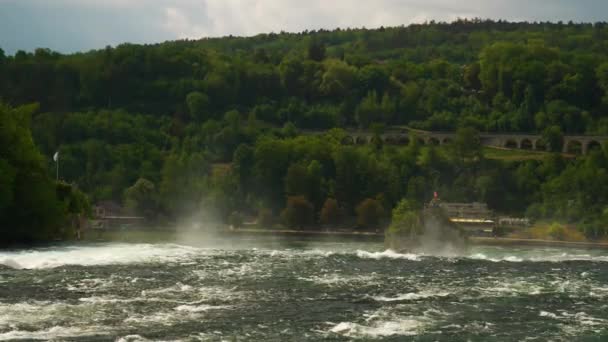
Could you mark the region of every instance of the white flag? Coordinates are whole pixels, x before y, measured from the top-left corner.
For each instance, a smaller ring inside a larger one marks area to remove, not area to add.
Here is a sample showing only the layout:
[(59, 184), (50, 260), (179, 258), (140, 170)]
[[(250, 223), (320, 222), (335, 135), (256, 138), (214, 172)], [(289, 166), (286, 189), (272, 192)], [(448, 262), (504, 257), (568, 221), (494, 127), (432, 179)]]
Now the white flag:
[(59, 154), (60, 153), (56, 152), (53, 157), (53, 159), (56, 163), (57, 162), (59, 158)]

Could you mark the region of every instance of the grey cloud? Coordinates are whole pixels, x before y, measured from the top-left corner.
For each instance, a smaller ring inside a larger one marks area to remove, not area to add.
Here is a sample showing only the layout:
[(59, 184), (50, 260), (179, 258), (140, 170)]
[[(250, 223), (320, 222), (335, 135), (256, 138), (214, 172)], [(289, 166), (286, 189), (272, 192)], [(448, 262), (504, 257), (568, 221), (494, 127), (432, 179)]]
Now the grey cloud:
[(429, 20), (451, 21), (459, 17), (476, 17), (513, 20), (546, 21), (604, 21), (608, 8), (608, 1), (601, 0), (359, 0), (130, 0), (0, 0), (0, 46), (10, 54), (19, 49), (32, 50), (38, 47), (45, 47), (64, 52), (86, 50), (124, 42), (147, 43), (183, 38), (199, 38), (204, 36), (243, 35), (252, 35), (263, 32), (300, 31), (307, 29), (346, 27), (374, 27), (407, 24)]

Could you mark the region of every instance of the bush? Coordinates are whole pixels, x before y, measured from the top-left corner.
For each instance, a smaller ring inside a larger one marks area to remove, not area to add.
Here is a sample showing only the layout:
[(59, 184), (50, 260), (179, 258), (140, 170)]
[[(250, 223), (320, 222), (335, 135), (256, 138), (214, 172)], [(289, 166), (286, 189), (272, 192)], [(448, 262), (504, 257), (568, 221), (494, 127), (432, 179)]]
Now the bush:
[(320, 213), (320, 221), (322, 224), (333, 225), (340, 223), (341, 219), (341, 214), (340, 209), (336, 200), (332, 198), (328, 198), (324, 203)]
[(393, 210), (392, 213), (391, 224), (389, 227), (389, 233), (406, 235), (417, 234), (421, 233), (422, 225), (421, 219), (419, 213), (419, 208), (413, 203), (407, 200), (401, 200)]
[(566, 234), (566, 228), (559, 224), (555, 223), (550, 226), (548, 230), (548, 234), (552, 239), (561, 241), (565, 240)]
[(265, 208), (261, 208), (258, 214), (258, 221), (257, 219), (258, 225), (262, 228), (267, 228), (271, 227), (274, 222), (274, 218), (271, 210)]
[(373, 228), (377, 227), (381, 220), (384, 215), (384, 209), (380, 203), (380, 202), (374, 199), (367, 198), (356, 207), (357, 219), (357, 225), (361, 228)]
[(287, 198), (287, 204), (281, 215), (282, 220), (288, 227), (293, 228), (301, 228), (312, 223), (314, 218), (314, 207), (305, 197), (301, 196), (293, 196)]
[(235, 228), (239, 228), (242, 227), (243, 223), (243, 217), (240, 213), (236, 212), (232, 212), (234, 213), (231, 213), (228, 220), (230, 225)]

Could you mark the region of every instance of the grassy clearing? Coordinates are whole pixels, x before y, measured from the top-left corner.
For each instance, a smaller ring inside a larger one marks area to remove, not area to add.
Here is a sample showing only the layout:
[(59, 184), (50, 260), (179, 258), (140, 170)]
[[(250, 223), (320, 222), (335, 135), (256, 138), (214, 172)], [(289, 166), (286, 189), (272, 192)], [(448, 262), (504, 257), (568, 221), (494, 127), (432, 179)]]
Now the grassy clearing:
[(483, 150), (484, 156), (489, 159), (496, 159), (510, 161), (533, 160), (542, 160), (550, 154), (548, 152), (544, 152), (527, 150), (520, 150), (506, 149), (491, 147), (484, 147)]
[(101, 241), (106, 242), (144, 243), (176, 242), (177, 236), (175, 232), (168, 230), (103, 230), (105, 231), (97, 230), (88, 230), (83, 235), (83, 241), (93, 241), (97, 242)]
[(508, 238), (525, 239), (552, 240), (556, 241), (579, 242), (586, 242), (588, 241), (584, 235), (574, 227), (564, 225), (557, 223), (539, 223), (529, 229), (516, 232), (509, 235)]

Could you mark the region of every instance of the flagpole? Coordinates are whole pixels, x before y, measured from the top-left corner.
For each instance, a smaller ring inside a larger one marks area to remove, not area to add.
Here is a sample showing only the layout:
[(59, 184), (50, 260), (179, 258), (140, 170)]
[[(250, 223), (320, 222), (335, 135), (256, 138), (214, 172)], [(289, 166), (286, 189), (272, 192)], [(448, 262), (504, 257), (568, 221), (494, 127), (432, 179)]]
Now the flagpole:
[(59, 155), (58, 151), (54, 154), (53, 159), (56, 163), (56, 179), (58, 182), (59, 178)]

